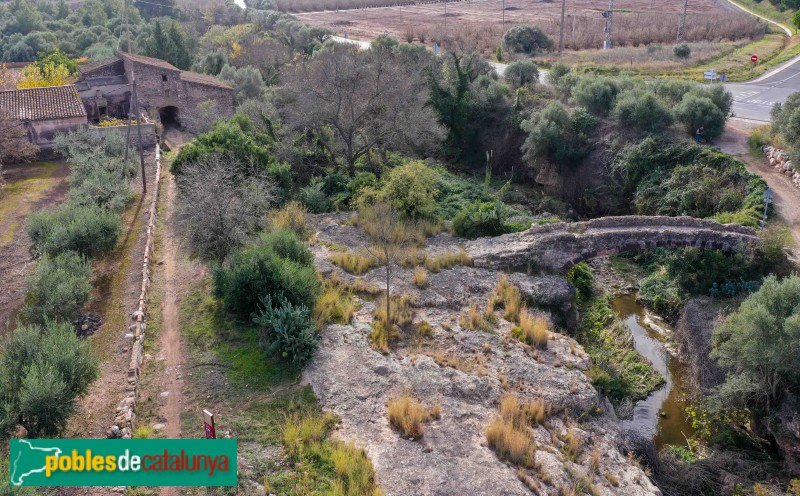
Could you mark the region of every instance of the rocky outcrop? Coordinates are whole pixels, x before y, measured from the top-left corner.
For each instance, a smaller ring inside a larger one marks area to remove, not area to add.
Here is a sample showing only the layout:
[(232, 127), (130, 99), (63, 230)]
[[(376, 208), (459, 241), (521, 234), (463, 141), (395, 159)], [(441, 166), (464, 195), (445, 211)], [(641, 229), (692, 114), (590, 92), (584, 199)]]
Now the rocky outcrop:
[(567, 223), (557, 223), (532, 227), (526, 231), (493, 238), (482, 238), (466, 243), (466, 250), (478, 266), (493, 268), (510, 268), (525, 269), (529, 272), (536, 270), (562, 271), (579, 262), (624, 251), (635, 251), (658, 247), (686, 247), (691, 246), (729, 251), (736, 251), (760, 242), (754, 230), (736, 225), (725, 225), (712, 220), (704, 220), (687, 217), (669, 217), (627, 216), (599, 218), (585, 222)]
[(682, 360), (690, 365), (691, 375), (701, 389), (707, 391), (724, 381), (724, 373), (710, 356), (712, 348), (712, 337), (713, 331), (722, 316), (722, 311), (713, 298), (705, 296), (690, 299), (684, 306), (677, 324), (674, 329), (672, 336), (677, 345), (678, 352)]
[(797, 172), (793, 166), (793, 163), (788, 153), (772, 146), (767, 145), (762, 148), (763, 152), (768, 159), (771, 166), (772, 166), (781, 173), (789, 177), (796, 188), (800, 188), (800, 173)]
[[(387, 495), (528, 495), (559, 495), (590, 483), (594, 494), (645, 495), (661, 494), (640, 468), (618, 450), (623, 438), (615, 414), (593, 387), (584, 373), (591, 361), (574, 339), (554, 332), (545, 350), (537, 350), (511, 337), (512, 323), (502, 318), (502, 310), (495, 312), (493, 331), (465, 330), (459, 318), (472, 303), (484, 310), (502, 272), (485, 268), (459, 266), (430, 274), (424, 289), (411, 284), (411, 270), (399, 271), (392, 282), (393, 292), (408, 294), (413, 301), (413, 323), (429, 322), (431, 333), (419, 335), (408, 325), (389, 353), (383, 355), (370, 344), (375, 301), (368, 297), (359, 298), (360, 307), (349, 325), (328, 325), (322, 332), (323, 341), (313, 363), (304, 371), (304, 379), (312, 386), (321, 406), (341, 419), (336, 436), (364, 448), (374, 464), (380, 485)], [(506, 394), (515, 394), (522, 400), (543, 400), (550, 408), (550, 419), (532, 429), (537, 445), (535, 468), (521, 470), (499, 459), (486, 442), (486, 428), (497, 413), (499, 401)], [(408, 440), (390, 427), (387, 416), (389, 398), (408, 393), (427, 407), (441, 405), (441, 417), (425, 424), (422, 439)], [(571, 305), (574, 289), (565, 279), (555, 276), (536, 277), (514, 272), (508, 279), (518, 285), (531, 306), (552, 307)], [(363, 236), (329, 218), (318, 231), (314, 248), (318, 270), (348, 284), (356, 280), (328, 261), (332, 243), (359, 248), (346, 240)], [(430, 240), (428, 249), (437, 253), (458, 249), (459, 239), (442, 234)], [(383, 270), (375, 269), (359, 279), (362, 286), (383, 287)], [(580, 453), (571, 458), (564, 443), (568, 431), (580, 441)]]

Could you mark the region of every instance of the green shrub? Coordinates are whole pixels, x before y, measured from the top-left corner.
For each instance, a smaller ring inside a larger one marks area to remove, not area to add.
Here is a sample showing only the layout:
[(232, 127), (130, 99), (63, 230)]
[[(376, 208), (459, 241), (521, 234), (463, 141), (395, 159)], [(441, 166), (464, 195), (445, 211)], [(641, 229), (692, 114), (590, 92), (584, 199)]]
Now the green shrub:
[(757, 414), (770, 413), (783, 400), (800, 392), (800, 356), (797, 352), (797, 344), (800, 340), (800, 319), (796, 310), (800, 307), (800, 276), (793, 275), (780, 281), (774, 275), (767, 278), (760, 289), (744, 301), (739, 309), (714, 330), (712, 355), (726, 372), (726, 381), (714, 395), (717, 405), (723, 408), (733, 406), (751, 408)]
[(669, 79), (658, 79), (653, 82), (649, 86), (657, 96), (665, 101), (670, 105), (674, 105), (680, 102), (686, 94), (694, 88), (697, 84), (689, 81)]
[(525, 25), (516, 25), (508, 30), (503, 37), (503, 44), (509, 52), (530, 54), (529, 55), (540, 53), (542, 51), (551, 49), (554, 46), (552, 40), (539, 28), (535, 26)]
[(600, 77), (581, 77), (572, 88), (572, 99), (575, 103), (584, 107), (592, 113), (600, 115), (606, 115), (614, 106), (617, 95), (620, 90), (620, 85), (618, 81), (612, 78)]
[(682, 43), (674, 46), (673, 51), (674, 55), (679, 58), (685, 59), (690, 57), (691, 53), (691, 49), (686, 43)]
[(729, 91), (722, 85), (704, 86), (706, 85), (695, 85), (687, 94), (707, 98), (711, 100), (714, 104), (726, 117), (732, 114), (732, 109), (734, 100), (731, 92)]
[(300, 190), (299, 198), (303, 205), (312, 213), (323, 213), (331, 211), (332, 204), (330, 198), (324, 193), (324, 183), (320, 178), (316, 178), (308, 185)]
[(436, 187), (439, 177), (436, 171), (420, 161), (415, 161), (394, 168), (388, 173), (380, 193), (381, 199), (387, 202), (410, 219), (431, 219), (435, 217), (437, 191)]
[(676, 281), (670, 277), (667, 270), (658, 270), (640, 281), (639, 297), (646, 305), (660, 315), (669, 318), (674, 318), (686, 300)]
[(517, 89), (525, 86), (538, 84), (539, 78), (539, 71), (536, 65), (532, 61), (526, 60), (522, 60), (510, 63), (504, 72), (504, 78), (511, 87)]
[(117, 214), (93, 205), (82, 206), (73, 204), (69, 204), (51, 212), (46, 211), (34, 213), (28, 216), (27, 225), (27, 232), (34, 246), (39, 252), (48, 254), (52, 256), (69, 250), (91, 257), (111, 252), (114, 248), (122, 229), (122, 222)]
[(282, 204), (289, 200), (291, 196), (294, 183), (294, 179), (292, 174), (291, 165), (284, 163), (271, 163), (267, 170), (267, 175), (274, 185), (274, 193), (279, 204)]
[(593, 275), (589, 266), (586, 263), (582, 262), (571, 267), (567, 274), (567, 279), (572, 283), (576, 290), (576, 301), (584, 301), (592, 296), (593, 288)]
[(661, 132), (672, 124), (673, 118), (671, 111), (650, 91), (634, 90), (629, 90), (621, 93), (618, 98), (612, 115), (624, 126), (644, 132), (657, 133)]
[(91, 265), (83, 256), (75, 252), (68, 251), (53, 257), (44, 255), (38, 263), (35, 270), (28, 283), (26, 305), (23, 310), (23, 315), (28, 322), (41, 323), (49, 319), (70, 321), (77, 317), (83, 306), (88, 300), (91, 289), (90, 279), (91, 273)]
[(452, 226), (455, 233), (460, 236), (468, 238), (474, 238), (486, 236), (497, 236), (505, 232), (505, 223), (507, 216), (503, 211), (498, 202), (483, 202), (477, 201), (469, 204), (460, 212), (454, 217)]
[(710, 140), (722, 134), (725, 126), (726, 116), (710, 98), (689, 93), (682, 100), (675, 108), (675, 116), (678, 122), (682, 124), (687, 133), (694, 134), (697, 129), (704, 126), (704, 136)]
[(279, 257), (291, 260), (305, 266), (312, 266), (314, 261), (314, 256), (306, 244), (302, 242), (298, 236), (294, 231), (287, 229), (275, 229), (261, 235), (260, 242), (261, 246), (274, 251)]
[(596, 119), (582, 109), (576, 109), (570, 112), (558, 101), (552, 103), (540, 112), (534, 114), (528, 119), (522, 122), (521, 127), (528, 135), (522, 147), (526, 160), (530, 163), (536, 163), (538, 157), (543, 157), (561, 164), (573, 165), (583, 159), (591, 151), (590, 135), (597, 123)]
[(302, 366), (314, 357), (319, 341), (319, 336), (311, 319), (310, 310), (305, 305), (295, 306), (280, 294), (273, 299), (269, 294), (261, 298), (258, 312), (252, 315), (253, 322), (259, 326), (259, 340), (262, 347), (268, 355), (277, 355), (285, 359), (289, 359), (295, 366)]
[(28, 438), (54, 437), (63, 433), (69, 419), (77, 410), (77, 399), (87, 393), (90, 385), (98, 376), (98, 361), (92, 356), (89, 343), (77, 337), (71, 324), (67, 322), (59, 323), (48, 321), (43, 329), (37, 326), (20, 326), (5, 341), (0, 359), (0, 395), (4, 399), (0, 408), (0, 438), (7, 440), (19, 424), (26, 429)]
[[(223, 301), (225, 309), (241, 317), (247, 317), (257, 310), (260, 297), (282, 293), (293, 305), (313, 308), (317, 297), (321, 291), (320, 283), (312, 266), (306, 262), (308, 257), (300, 251), (295, 250), (293, 243), (286, 241), (290, 234), (280, 234), (281, 242), (276, 242), (268, 237), (257, 244), (234, 253), (227, 265), (216, 269), (214, 276), (215, 295)], [(294, 258), (280, 257), (279, 252)]]

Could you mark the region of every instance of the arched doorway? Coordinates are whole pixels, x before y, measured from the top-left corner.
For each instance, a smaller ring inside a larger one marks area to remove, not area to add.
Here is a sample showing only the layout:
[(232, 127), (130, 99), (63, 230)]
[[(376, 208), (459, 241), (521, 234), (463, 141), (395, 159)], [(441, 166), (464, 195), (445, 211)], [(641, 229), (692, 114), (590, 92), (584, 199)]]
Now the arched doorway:
[(161, 123), (164, 128), (179, 128), (180, 126), (179, 111), (177, 107), (173, 106), (167, 106), (159, 109), (159, 118)]

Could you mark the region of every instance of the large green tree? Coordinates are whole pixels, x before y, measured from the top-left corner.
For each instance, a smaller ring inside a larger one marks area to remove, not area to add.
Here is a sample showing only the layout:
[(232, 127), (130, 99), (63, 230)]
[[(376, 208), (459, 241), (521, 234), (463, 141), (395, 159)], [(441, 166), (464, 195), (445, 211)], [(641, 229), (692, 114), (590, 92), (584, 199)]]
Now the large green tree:
[(760, 289), (745, 300), (737, 311), (731, 315), (715, 330), (712, 355), (726, 372), (726, 380), (717, 390), (715, 397), (721, 405), (754, 408), (757, 412), (766, 413), (776, 406), (788, 395), (800, 391), (800, 276), (794, 275), (781, 280), (773, 276), (767, 278)]

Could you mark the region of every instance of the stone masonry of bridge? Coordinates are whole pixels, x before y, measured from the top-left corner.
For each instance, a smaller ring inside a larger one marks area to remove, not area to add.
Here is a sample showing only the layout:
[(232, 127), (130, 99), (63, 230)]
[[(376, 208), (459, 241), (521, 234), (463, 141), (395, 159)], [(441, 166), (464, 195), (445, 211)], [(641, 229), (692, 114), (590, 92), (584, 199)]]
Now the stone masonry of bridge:
[(716, 221), (686, 217), (625, 216), (600, 218), (583, 222), (536, 225), (527, 231), (490, 238), (480, 238), (466, 243), (466, 250), (473, 259), (476, 266), (492, 268), (563, 271), (575, 264), (599, 256), (605, 256), (625, 251), (637, 251), (658, 247), (676, 248), (683, 247), (695, 247), (707, 249), (718, 249), (730, 252), (752, 248), (759, 243), (759, 238), (753, 229), (731, 224), (722, 224)]

